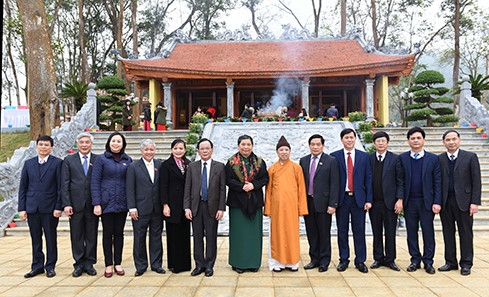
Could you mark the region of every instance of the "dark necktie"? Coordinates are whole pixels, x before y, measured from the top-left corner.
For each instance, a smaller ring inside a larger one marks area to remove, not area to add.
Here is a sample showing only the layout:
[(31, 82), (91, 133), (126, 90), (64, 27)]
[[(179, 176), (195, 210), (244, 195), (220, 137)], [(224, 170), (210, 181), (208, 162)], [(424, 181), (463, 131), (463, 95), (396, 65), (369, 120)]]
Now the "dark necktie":
[(203, 201), (207, 201), (208, 197), (208, 193), (207, 178), (207, 164), (208, 163), (204, 162), (204, 166), (202, 172), (202, 182), (201, 186), (202, 198)]
[(450, 160), (453, 162), (455, 160), (455, 156), (454, 155), (450, 155)]
[(414, 155), (414, 159), (417, 160), (420, 154), (419, 153), (415, 153)]
[(313, 195), (314, 193), (314, 189), (313, 185), (314, 183), (314, 179), (316, 168), (317, 157), (313, 157), (313, 159), (310, 168), (309, 176), (309, 180), (308, 191), (310, 195)]
[(88, 160), (87, 160), (88, 158), (85, 154), (83, 157), (84, 160), (82, 165), (84, 170), (85, 176), (88, 174)]
[(353, 163), (350, 152), (348, 152), (347, 155), (348, 155), (347, 159), (348, 183), (348, 189), (353, 192), (354, 190), (354, 168)]

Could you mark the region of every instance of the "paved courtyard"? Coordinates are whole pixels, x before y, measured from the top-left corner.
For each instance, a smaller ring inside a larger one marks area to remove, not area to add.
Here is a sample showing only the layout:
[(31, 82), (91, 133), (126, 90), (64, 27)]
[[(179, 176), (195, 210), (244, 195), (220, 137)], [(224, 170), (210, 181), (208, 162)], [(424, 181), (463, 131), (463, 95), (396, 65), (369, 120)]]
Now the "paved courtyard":
[[(150, 271), (139, 277), (133, 277), (135, 271), (132, 260), (132, 236), (126, 236), (123, 264), (126, 272), (125, 276), (114, 276), (108, 279), (103, 277), (103, 260), (102, 249), (99, 243), (98, 255), (99, 261), (95, 267), (98, 272), (98, 276), (89, 276), (85, 274), (77, 278), (72, 277), (72, 263), (69, 235), (58, 236), (59, 258), (56, 270), (57, 274), (53, 279), (40, 275), (27, 280), (22, 276), (29, 271), (31, 256), (29, 235), (0, 236), (0, 296), (123, 296), (241, 296), (245, 297), (290, 296), (437, 296), (489, 296), (489, 235), (475, 237), (475, 263), (470, 276), (461, 276), (459, 270), (429, 275), (422, 269), (412, 273), (405, 272), (409, 262), (405, 237), (399, 235), (397, 245), (398, 258), (396, 262), (402, 271), (396, 272), (384, 267), (363, 274), (356, 270), (351, 263), (345, 272), (337, 272), (335, 268), (338, 263), (336, 238), (333, 236), (333, 259), (328, 271), (320, 274), (316, 269), (306, 271), (302, 267), (309, 262), (307, 239), (301, 236), (301, 264), (298, 272), (283, 271), (279, 273), (269, 272), (267, 263), (268, 245), (268, 238), (264, 238), (263, 260), (262, 268), (256, 273), (246, 272), (240, 275), (233, 271), (227, 263), (228, 249), (228, 237), (218, 237), (218, 256), (213, 277), (197, 276), (192, 278), (189, 272), (174, 274), (170, 272), (160, 275)], [(437, 233), (435, 267), (444, 265), (442, 235)], [(372, 237), (367, 237), (368, 253), (367, 267), (372, 263), (371, 252)], [(166, 251), (164, 265), (166, 270)]]

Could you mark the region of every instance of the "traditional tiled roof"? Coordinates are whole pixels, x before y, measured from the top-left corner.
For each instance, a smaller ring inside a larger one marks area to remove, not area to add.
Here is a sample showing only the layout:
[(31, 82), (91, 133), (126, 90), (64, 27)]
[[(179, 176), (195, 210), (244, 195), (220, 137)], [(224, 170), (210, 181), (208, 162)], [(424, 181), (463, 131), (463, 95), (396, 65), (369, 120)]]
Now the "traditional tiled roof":
[(286, 76), (297, 77), (322, 77), (360, 75), (367, 75), (373, 78), (377, 75), (386, 75), (390, 77), (396, 77), (408, 75), (411, 71), (415, 55), (388, 55), (377, 52), (369, 52), (364, 49), (357, 40), (329, 40), (313, 39), (315, 40), (247, 41), (243, 42), (211, 41), (177, 44), (167, 58), (162, 58), (142, 60), (124, 60), (123, 63), (128, 79), (142, 80), (146, 78), (187, 78), (230, 79), (282, 77)]

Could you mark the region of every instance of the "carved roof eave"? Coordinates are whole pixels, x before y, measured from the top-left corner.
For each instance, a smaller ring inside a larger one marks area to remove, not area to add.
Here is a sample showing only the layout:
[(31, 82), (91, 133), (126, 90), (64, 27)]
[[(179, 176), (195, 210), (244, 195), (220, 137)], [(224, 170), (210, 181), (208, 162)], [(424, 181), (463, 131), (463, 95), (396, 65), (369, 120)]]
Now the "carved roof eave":
[(147, 80), (155, 78), (180, 79), (226, 79), (230, 78), (235, 79), (261, 78), (294, 77), (318, 77), (341, 76), (356, 75), (354, 76), (369, 75), (385, 75), (390, 77), (401, 76), (405, 76), (410, 74), (414, 55), (401, 61), (395, 61), (391, 63), (387, 63), (363, 65), (359, 65), (352, 67), (344, 67), (323, 69), (307, 70), (275, 71), (239, 72), (211, 71), (207, 71), (176, 69), (131, 65), (130, 69), (125, 65), (126, 71), (126, 75), (133, 80)]

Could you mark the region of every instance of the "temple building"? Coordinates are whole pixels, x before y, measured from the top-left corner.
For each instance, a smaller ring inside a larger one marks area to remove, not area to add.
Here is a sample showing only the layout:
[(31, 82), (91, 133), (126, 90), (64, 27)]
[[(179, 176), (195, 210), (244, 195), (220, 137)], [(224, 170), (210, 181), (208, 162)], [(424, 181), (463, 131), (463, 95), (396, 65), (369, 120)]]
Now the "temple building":
[(334, 102), (342, 117), (353, 111), (364, 111), (368, 120), (377, 119), (384, 123), (389, 123), (388, 86), (392, 84), (398, 84), (401, 76), (410, 75), (416, 54), (402, 55), (387, 55), (367, 46), (357, 33), (342, 38), (332, 39), (311, 38), (304, 35), (284, 36), (280, 39), (261, 39), (253, 40), (230, 34), (227, 39), (199, 41), (191, 40), (177, 34), (161, 56), (142, 59), (121, 59), (127, 80), (135, 82), (139, 90), (147, 90), (154, 107), (161, 100), (168, 109), (167, 120), (175, 129), (187, 128), (194, 111), (200, 106), (203, 110), (213, 107), (217, 110), (216, 116), (239, 117), (245, 104), (264, 110), (284, 106), (288, 107), (290, 115), (297, 115), (303, 107), (313, 118), (321, 114)]

